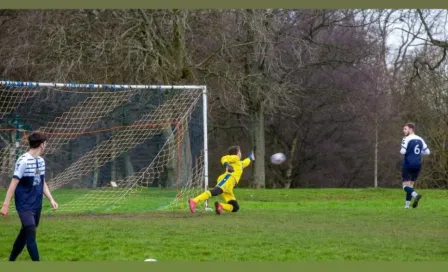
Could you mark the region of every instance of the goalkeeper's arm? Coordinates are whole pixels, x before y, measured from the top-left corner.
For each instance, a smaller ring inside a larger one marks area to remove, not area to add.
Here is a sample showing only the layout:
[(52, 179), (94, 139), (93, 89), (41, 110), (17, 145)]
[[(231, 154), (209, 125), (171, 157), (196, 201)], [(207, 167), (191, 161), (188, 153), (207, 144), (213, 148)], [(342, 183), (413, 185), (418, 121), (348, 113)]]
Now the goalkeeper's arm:
[(243, 168), (245, 168), (250, 165), (251, 162), (255, 160), (255, 157), (253, 152), (251, 152), (248, 156), (248, 158), (244, 159), (242, 162)]

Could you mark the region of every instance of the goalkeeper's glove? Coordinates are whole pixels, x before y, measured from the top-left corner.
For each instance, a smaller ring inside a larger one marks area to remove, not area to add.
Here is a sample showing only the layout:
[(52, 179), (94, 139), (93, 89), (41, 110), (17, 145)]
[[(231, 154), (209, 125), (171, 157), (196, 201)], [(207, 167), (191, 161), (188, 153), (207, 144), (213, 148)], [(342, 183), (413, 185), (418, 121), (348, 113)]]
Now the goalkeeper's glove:
[(228, 164), (230, 163), (226, 162), (224, 163), (224, 167), (226, 167), (226, 170), (230, 173), (234, 172), (234, 170), (232, 166)]
[(256, 160), (255, 159), (255, 157), (253, 152), (250, 152), (249, 156), (247, 157), (252, 161)]

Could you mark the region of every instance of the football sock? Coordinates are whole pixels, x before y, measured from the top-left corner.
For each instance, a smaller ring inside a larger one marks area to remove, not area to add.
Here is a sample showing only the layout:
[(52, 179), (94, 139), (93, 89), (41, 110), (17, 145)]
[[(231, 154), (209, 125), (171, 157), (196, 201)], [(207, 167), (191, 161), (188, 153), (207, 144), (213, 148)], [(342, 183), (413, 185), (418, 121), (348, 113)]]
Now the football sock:
[(406, 201), (411, 201), (412, 199), (412, 194), (407, 192), (406, 195)]
[(221, 203), (221, 204), (223, 208), (223, 210), (230, 212), (232, 212), (233, 208), (233, 205), (229, 204), (227, 204)]
[(403, 188), (406, 193), (406, 201), (411, 201), (412, 199), (413, 194), (411, 194), (415, 191), (414, 190), (413, 188), (408, 186), (404, 186)]
[(409, 208), (411, 201), (406, 201), (406, 203), (405, 207), (408, 208)]
[(417, 194), (414, 190), (411, 194), (413, 198), (414, 196), (414, 198), (418, 196), (418, 192)]
[(212, 195), (210, 191), (206, 191), (194, 198), (194, 200), (196, 203), (204, 201), (209, 199)]

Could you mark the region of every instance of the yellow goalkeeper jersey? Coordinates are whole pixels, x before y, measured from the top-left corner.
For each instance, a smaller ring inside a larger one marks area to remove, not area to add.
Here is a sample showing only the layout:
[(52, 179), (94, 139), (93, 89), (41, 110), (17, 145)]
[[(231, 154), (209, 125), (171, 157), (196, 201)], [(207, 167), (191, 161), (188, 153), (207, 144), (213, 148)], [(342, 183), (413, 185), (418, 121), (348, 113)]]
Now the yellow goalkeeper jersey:
[(243, 169), (250, 165), (251, 161), (249, 157), (241, 161), (237, 155), (226, 155), (221, 158), (221, 164), (223, 164), (227, 162), (229, 165), (233, 167), (234, 172), (229, 173), (226, 169), (226, 171), (222, 176), (229, 174), (234, 178), (236, 184), (238, 184), (243, 173)]

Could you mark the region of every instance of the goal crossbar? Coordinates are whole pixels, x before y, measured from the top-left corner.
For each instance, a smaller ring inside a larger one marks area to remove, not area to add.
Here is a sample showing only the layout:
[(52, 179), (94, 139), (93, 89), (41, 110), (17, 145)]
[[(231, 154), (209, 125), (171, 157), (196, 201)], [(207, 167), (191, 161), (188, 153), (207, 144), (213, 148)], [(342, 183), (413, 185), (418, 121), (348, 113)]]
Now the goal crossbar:
[(184, 90), (193, 89), (200, 89), (205, 90), (208, 88), (204, 85), (139, 85), (117, 84), (104, 84), (82, 83), (64, 83), (42, 82), (33, 82), (11, 81), (0, 81), (0, 85), (4, 85), (12, 87), (54, 87), (77, 88), (89, 88), (93, 89), (97, 88), (112, 89), (116, 90), (123, 89), (155, 89), (153, 90), (162, 89), (179, 89), (177, 90), (186, 89)]

